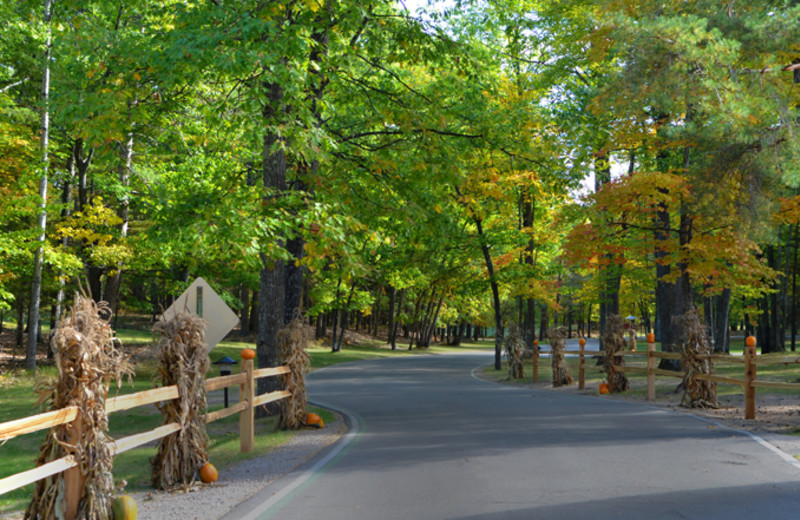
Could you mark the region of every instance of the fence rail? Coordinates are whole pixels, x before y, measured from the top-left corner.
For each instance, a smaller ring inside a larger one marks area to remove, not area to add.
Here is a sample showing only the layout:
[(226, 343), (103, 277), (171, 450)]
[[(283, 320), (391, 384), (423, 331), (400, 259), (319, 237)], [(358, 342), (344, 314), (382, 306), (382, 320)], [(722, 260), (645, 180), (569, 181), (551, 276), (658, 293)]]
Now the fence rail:
[[(743, 379), (711, 374), (693, 374), (694, 379), (741, 386), (745, 394), (745, 419), (755, 419), (756, 388), (764, 388), (794, 390), (800, 390), (800, 383), (757, 380), (757, 365), (779, 365), (800, 364), (800, 356), (789, 356), (777, 358), (757, 355), (754, 340), (752, 345), (747, 345), (743, 356), (735, 356), (718, 354), (698, 355), (698, 359), (710, 360), (743, 365)], [(682, 353), (655, 351), (655, 342), (647, 342), (647, 352), (621, 352), (614, 354), (614, 357), (646, 357), (647, 367), (635, 366), (617, 365), (612, 369), (627, 373), (645, 373), (647, 377), (647, 400), (655, 400), (655, 390), (656, 376), (679, 378), (685, 377), (684, 372), (656, 368), (656, 360), (682, 360)], [(578, 389), (585, 390), (585, 359), (587, 355), (593, 357), (604, 357), (605, 353), (601, 351), (586, 351), (582, 343), (579, 350), (564, 350), (564, 354), (577, 355), (579, 359)], [(539, 352), (535, 345), (533, 352), (533, 382), (537, 384), (539, 377), (539, 358), (548, 352)]]
[[(249, 452), (254, 448), (254, 411), (256, 407), (291, 397), (291, 392), (282, 390), (255, 396), (255, 380), (262, 378), (290, 374), (290, 369), (285, 366), (271, 368), (255, 369), (252, 359), (242, 359), (241, 373), (206, 379), (205, 386), (207, 392), (240, 385), (239, 403), (205, 414), (206, 422), (213, 422), (239, 413), (240, 452)], [(76, 429), (80, 429), (77, 405), (7, 422), (0, 424), (0, 443), (19, 436), (62, 425), (71, 425)], [(0, 479), (0, 495), (76, 467), (81, 454), (76, 453), (23, 472)], [(178, 386), (172, 385), (106, 399), (105, 407), (106, 414), (179, 398)], [(170, 423), (151, 430), (115, 440), (113, 448), (117, 454), (136, 448), (181, 430), (179, 423)]]

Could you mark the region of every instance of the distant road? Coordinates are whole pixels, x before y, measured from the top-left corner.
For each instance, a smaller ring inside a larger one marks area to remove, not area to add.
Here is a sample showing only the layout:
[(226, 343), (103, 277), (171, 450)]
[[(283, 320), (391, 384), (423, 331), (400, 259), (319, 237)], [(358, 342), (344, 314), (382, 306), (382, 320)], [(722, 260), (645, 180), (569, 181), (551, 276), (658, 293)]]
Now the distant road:
[(474, 520), (677, 519), (720, 520), (800, 519), (800, 469), (747, 436), (686, 415), (618, 401), (546, 391), (515, 388), (477, 380), (470, 371), (491, 361), (487, 355), (451, 356), (418, 356), (338, 365), (312, 374), (309, 388), (311, 397), (349, 411), (358, 421), (346, 445), (329, 463), (299, 480), (285, 479), (239, 507), (230, 518), (245, 519), (327, 520), (432, 519)]

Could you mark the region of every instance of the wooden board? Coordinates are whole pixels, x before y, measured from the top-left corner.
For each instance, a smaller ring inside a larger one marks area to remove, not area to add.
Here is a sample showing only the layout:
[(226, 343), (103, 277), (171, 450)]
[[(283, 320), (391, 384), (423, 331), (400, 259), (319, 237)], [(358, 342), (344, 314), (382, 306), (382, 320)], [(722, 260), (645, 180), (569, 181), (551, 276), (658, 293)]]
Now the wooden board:
[(77, 416), (78, 408), (74, 406), (15, 420), (0, 424), (0, 442), (25, 434), (65, 424), (74, 421)]
[(751, 383), (753, 387), (769, 388), (788, 389), (795, 390), (800, 390), (800, 383), (775, 382), (773, 381), (764, 381), (755, 380)]
[(683, 378), (683, 372), (680, 372), (662, 369), (655, 368), (652, 372), (656, 375), (668, 377)]
[(232, 386), (240, 385), (244, 383), (247, 376), (244, 372), (239, 374), (223, 376), (208, 379), (204, 382), (206, 391), (212, 391)]
[(654, 358), (663, 359), (669, 359), (678, 360), (682, 359), (682, 354), (675, 352), (653, 352), (649, 354)]
[(209, 423), (218, 420), (222, 419), (240, 412), (246, 409), (250, 404), (244, 401), (235, 404), (235, 405), (212, 412), (205, 415), (206, 422)]
[(785, 357), (764, 357), (758, 356), (760, 357), (756, 357), (756, 365), (778, 364), (782, 364), (786, 365), (791, 364), (800, 364), (800, 357), (795, 356)]
[[(721, 354), (713, 354), (707, 357), (712, 360), (718, 362), (727, 362), (739, 364), (745, 364), (746, 362), (743, 356), (736, 356)], [(698, 358), (702, 359), (699, 355)]]
[(280, 366), (278, 367), (266, 368), (254, 370), (253, 375), (254, 379), (279, 375), (286, 374), (290, 373), (290, 369), (285, 366)]
[(255, 397), (253, 405), (254, 407), (258, 406), (283, 399), (291, 396), (291, 392), (283, 390), (285, 391), (275, 391), (260, 395)]
[(627, 366), (615, 366), (614, 369), (615, 371), (628, 372), (634, 372), (647, 373), (648, 371), (647, 367)]
[(711, 381), (719, 383), (732, 384), (741, 386), (745, 386), (745, 381), (743, 380), (728, 377), (712, 375), (696, 374), (694, 377), (699, 380)]
[(172, 433), (179, 431), (182, 427), (177, 423), (171, 423), (147, 432), (126, 437), (115, 441), (112, 450), (115, 449), (117, 454), (130, 450), (166, 436)]
[(27, 485), (77, 466), (77, 463), (71, 455), (65, 457), (42, 465), (36, 468), (0, 479), (0, 495)]
[(158, 388), (141, 392), (111, 398), (106, 400), (106, 413), (129, 409), (153, 403), (175, 399), (179, 397), (177, 386), (173, 385), (171, 386)]

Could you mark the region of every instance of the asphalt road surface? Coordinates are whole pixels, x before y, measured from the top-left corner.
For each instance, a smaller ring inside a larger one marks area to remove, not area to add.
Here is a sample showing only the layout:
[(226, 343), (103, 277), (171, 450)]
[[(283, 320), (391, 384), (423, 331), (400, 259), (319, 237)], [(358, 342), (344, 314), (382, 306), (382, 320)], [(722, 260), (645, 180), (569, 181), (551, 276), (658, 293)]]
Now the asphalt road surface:
[(476, 379), (471, 370), (492, 360), (480, 355), (406, 357), (339, 365), (311, 374), (309, 389), (310, 398), (345, 411), (354, 423), (350, 433), (322, 457), (238, 507), (229, 518), (310, 520), (447, 519), (472, 520), (557, 519), (725, 519), (800, 519), (800, 468), (746, 435), (685, 415), (597, 397), (509, 387)]

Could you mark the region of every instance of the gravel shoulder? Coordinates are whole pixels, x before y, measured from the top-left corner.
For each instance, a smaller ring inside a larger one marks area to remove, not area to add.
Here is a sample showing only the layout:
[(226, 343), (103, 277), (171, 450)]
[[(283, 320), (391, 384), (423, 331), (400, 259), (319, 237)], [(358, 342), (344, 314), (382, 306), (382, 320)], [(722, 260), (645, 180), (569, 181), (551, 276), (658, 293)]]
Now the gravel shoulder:
[(177, 518), (185, 518), (197, 520), (215, 520), (223, 516), (239, 504), (304, 463), (328, 446), (336, 442), (347, 429), (344, 418), (336, 413), (336, 420), (321, 429), (308, 429), (300, 431), (289, 442), (262, 456), (230, 466), (220, 471), (218, 482), (208, 485), (200, 484), (186, 491), (169, 493), (165, 492), (143, 492), (132, 495), (138, 505), (138, 518), (150, 520), (173, 520)]

